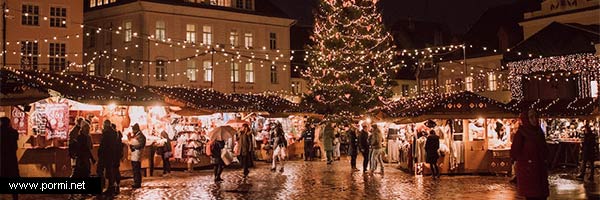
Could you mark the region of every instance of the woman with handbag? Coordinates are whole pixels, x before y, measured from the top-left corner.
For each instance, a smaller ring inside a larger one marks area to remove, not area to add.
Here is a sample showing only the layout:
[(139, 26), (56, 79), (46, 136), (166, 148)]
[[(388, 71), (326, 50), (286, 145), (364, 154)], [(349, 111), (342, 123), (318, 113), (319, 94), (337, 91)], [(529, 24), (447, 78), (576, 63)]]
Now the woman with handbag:
[(249, 171), (249, 167), (252, 167), (254, 148), (254, 144), (252, 131), (250, 129), (248, 124), (243, 124), (242, 129), (238, 138), (234, 150), (236, 156), (239, 156), (239, 159), (243, 168), (243, 178), (247, 178)]
[(221, 153), (225, 146), (225, 141), (221, 140), (216, 140), (211, 142), (211, 153), (213, 161), (214, 167), (214, 181), (216, 182), (220, 182), (224, 180), (221, 178), (221, 174), (225, 166), (225, 164), (222, 158), (222, 153)]

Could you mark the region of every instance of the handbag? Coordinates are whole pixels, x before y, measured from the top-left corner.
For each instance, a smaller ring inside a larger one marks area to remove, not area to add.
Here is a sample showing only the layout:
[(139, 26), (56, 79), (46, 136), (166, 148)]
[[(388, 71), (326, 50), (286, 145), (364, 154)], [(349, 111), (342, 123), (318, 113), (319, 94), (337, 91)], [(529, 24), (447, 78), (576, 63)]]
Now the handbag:
[(229, 151), (224, 148), (224, 149), (221, 150), (221, 158), (226, 166), (231, 164), (233, 160), (233, 155)]

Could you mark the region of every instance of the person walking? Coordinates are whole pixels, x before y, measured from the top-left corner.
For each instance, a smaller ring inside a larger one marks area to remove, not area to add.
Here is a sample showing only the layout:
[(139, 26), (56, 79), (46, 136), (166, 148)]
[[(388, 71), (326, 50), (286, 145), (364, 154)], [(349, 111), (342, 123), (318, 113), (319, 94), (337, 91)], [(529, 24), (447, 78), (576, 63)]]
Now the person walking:
[(323, 148), (325, 149), (327, 161), (327, 164), (332, 164), (333, 160), (334, 142), (334, 133), (333, 124), (330, 122), (326, 122), (324, 127), (323, 129), (323, 133), (322, 138), (323, 136)]
[(372, 133), (369, 138), (369, 142), (371, 149), (372, 153), (371, 154), (371, 166), (372, 166), (370, 170), (372, 174), (379, 166), (380, 168), (380, 172), (383, 176), (384, 172), (383, 157), (383, 150), (382, 145), (383, 139), (381, 131), (379, 129), (376, 124), (373, 124), (371, 128), (372, 129)]
[(347, 125), (345, 127), (346, 133), (349, 139), (349, 145), (348, 154), (350, 155), (351, 159), (350, 164), (353, 171), (359, 171), (356, 166), (356, 159), (358, 154), (359, 148), (358, 136), (355, 130), (355, 128)]
[[(7, 178), (16, 178), (20, 177), (19, 172), (17, 155), (16, 154), (18, 147), (18, 141), (19, 135), (18, 131), (11, 126), (11, 120), (7, 117), (0, 117), (0, 164), (0, 177)], [(13, 200), (18, 200), (18, 194), (12, 194)]]
[(167, 176), (170, 174), (171, 170), (170, 160), (169, 160), (172, 154), (171, 140), (170, 139), (168, 133), (164, 130), (162, 130), (160, 134), (160, 136), (161, 140), (165, 143), (161, 146), (157, 147), (156, 152), (161, 156), (163, 167), (163, 176)]
[(272, 165), (271, 171), (276, 171), (277, 164), (276, 166), (276, 163), (278, 159), (281, 167), (279, 171), (284, 173), (284, 161), (286, 157), (287, 143), (283, 129), (281, 123), (276, 123), (275, 128), (273, 139), (273, 143), (274, 147)]
[(314, 124), (306, 122), (305, 129), (300, 138), (297, 139), (297, 141), (302, 141), (300, 140), (304, 139), (304, 160), (307, 161), (312, 161), (314, 158), (313, 152), (314, 144), (315, 132), (315, 128)]
[(359, 149), (363, 157), (363, 173), (367, 173), (367, 169), (370, 159), (370, 146), (368, 138), (369, 138), (370, 125), (366, 122), (363, 122), (361, 125), (362, 129), (359, 134), (358, 139), (358, 141)]
[(516, 161), (517, 190), (520, 195), (526, 197), (526, 199), (546, 199), (549, 195), (549, 187), (547, 165), (548, 150), (547, 148), (544, 134), (538, 122), (536, 114), (533, 110), (529, 110), (529, 111), (520, 115), (521, 125), (518, 129), (512, 144), (510, 152), (511, 158)]
[(117, 147), (116, 145), (117, 153), (117, 159), (118, 159), (113, 167), (113, 171), (115, 172), (116, 185), (114, 188), (114, 193), (119, 195), (120, 191), (120, 183), (121, 179), (120, 170), (120, 164), (123, 157), (123, 147), (124, 145), (122, 140), (123, 136), (121, 131), (117, 130), (117, 128), (115, 124), (114, 123), (110, 125), (115, 131), (117, 135)]
[(426, 161), (430, 166), (433, 178), (438, 178), (440, 177), (440, 173), (439, 168), (437, 162), (439, 155), (438, 150), (440, 145), (439, 140), (439, 136), (437, 136), (435, 130), (431, 130), (428, 135), (426, 140), (425, 147), (426, 157)]
[(334, 146), (333, 156), (334, 160), (339, 160), (341, 156), (340, 147), (341, 147), (341, 143), (340, 132), (339, 133), (338, 128), (334, 127), (334, 138), (333, 142)]
[(237, 142), (238, 148), (236, 148), (236, 150), (235, 154), (240, 157), (240, 161), (243, 168), (243, 178), (247, 178), (249, 173), (249, 169), (253, 164), (254, 143), (255, 144), (253, 137), (254, 138), (253, 132), (251, 130), (248, 124), (243, 124), (242, 129), (238, 138)]
[(214, 181), (216, 182), (220, 182), (224, 180), (221, 177), (222, 172), (225, 166), (225, 164), (221, 157), (221, 152), (225, 146), (225, 141), (221, 140), (215, 140), (211, 142), (211, 154), (213, 159), (214, 167)]
[[(99, 176), (102, 177), (102, 182), (104, 183), (105, 179), (109, 180), (108, 181), (107, 188), (103, 193), (111, 194), (115, 193), (117, 185), (116, 183), (118, 170), (117, 166), (119, 165), (118, 162), (120, 162), (119, 157), (119, 151), (123, 151), (119, 147), (119, 141), (120, 139), (116, 131), (112, 126), (110, 120), (104, 120), (103, 123), (102, 137), (98, 151), (98, 155), (100, 162), (98, 166)], [(104, 184), (100, 185), (104, 188)]]
[(583, 155), (582, 158), (581, 172), (578, 178), (580, 179), (584, 179), (586, 170), (588, 167), (586, 166), (588, 163), (591, 169), (591, 174), (588, 180), (594, 182), (595, 169), (594, 162), (596, 159), (598, 154), (598, 150), (597, 135), (592, 131), (590, 126), (586, 123), (584, 127), (584, 137), (582, 145), (583, 145), (582, 150)]
[(142, 183), (141, 170), (141, 162), (142, 152), (145, 146), (146, 142), (146, 138), (140, 129), (139, 124), (135, 123), (132, 127), (133, 133), (128, 136), (129, 141), (129, 145), (131, 152), (131, 157), (130, 157), (133, 170), (133, 176), (134, 182), (132, 188), (140, 188)]
[(92, 143), (90, 133), (89, 135), (90, 129), (90, 125), (87, 123), (82, 123), (81, 129), (76, 139), (77, 141), (75, 145), (76, 164), (73, 173), (73, 178), (85, 178), (90, 177), (91, 164), (96, 162), (92, 155)]
[[(68, 151), (71, 162), (71, 166), (74, 170), (76, 162), (76, 157), (75, 153), (76, 149), (77, 137), (78, 136), (81, 129), (81, 124), (84, 120), (80, 116), (75, 122), (75, 123), (72, 129), (70, 130), (69, 134), (68, 147)], [(72, 172), (71, 177), (73, 177), (73, 173), (74, 171), (73, 169)]]

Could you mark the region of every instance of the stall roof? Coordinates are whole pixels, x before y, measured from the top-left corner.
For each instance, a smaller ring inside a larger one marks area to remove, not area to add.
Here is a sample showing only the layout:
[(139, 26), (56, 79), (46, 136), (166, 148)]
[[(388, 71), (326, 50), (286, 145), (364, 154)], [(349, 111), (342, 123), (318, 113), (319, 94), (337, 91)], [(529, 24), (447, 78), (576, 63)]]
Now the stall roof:
[(162, 104), (163, 102), (161, 97), (145, 89), (114, 78), (107, 78), (78, 74), (54, 73), (44, 73), (36, 71), (29, 71), (5, 69), (1, 69), (0, 73), (4, 79), (14, 80), (18, 83), (41, 91), (46, 94), (51, 94), (56, 92), (62, 97), (87, 104), (104, 105), (114, 103), (120, 105), (133, 105), (146, 106)]
[(513, 100), (507, 104), (509, 108), (514, 112), (517, 113), (521, 112), (525, 109), (533, 108), (537, 111), (539, 116), (547, 118), (574, 117), (582, 118), (589, 117), (593, 117), (600, 116), (599, 105), (600, 107), (600, 100), (592, 98), (588, 98), (562, 99), (558, 98), (553, 100), (541, 100), (541, 99), (529, 101), (523, 100)]
[(184, 106), (201, 110), (209, 110), (215, 112), (256, 112), (283, 113), (299, 113), (302, 111), (299, 105), (291, 102), (283, 98), (276, 96), (257, 94), (225, 94), (211, 89), (207, 89), (183, 87), (159, 87), (151, 86), (150, 90), (166, 97), (185, 104)]
[(491, 117), (514, 117), (516, 116), (513, 111), (509, 109), (505, 104), (497, 101), (468, 91), (463, 92), (447, 94), (436, 94), (392, 103), (383, 111), (390, 117), (406, 121), (406, 119), (419, 120), (429, 118), (437, 118), (441, 119), (446, 118), (468, 118)]

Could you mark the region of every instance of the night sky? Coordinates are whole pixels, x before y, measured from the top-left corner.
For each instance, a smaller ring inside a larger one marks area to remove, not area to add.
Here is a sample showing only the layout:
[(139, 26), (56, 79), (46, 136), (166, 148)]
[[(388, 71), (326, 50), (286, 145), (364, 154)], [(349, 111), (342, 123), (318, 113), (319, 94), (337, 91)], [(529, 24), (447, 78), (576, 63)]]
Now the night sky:
[[(467, 31), (488, 8), (517, 1), (518, 0), (381, 0), (381, 5), (383, 5), (383, 17), (386, 24), (392, 23), (398, 19), (409, 18), (417, 20), (437, 22), (447, 25), (454, 34), (461, 34)], [(312, 15), (312, 7), (314, 7), (316, 0), (271, 0), (291, 17), (299, 20), (299, 24), (310, 24)]]

